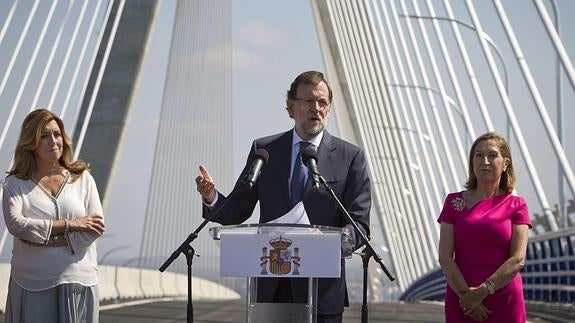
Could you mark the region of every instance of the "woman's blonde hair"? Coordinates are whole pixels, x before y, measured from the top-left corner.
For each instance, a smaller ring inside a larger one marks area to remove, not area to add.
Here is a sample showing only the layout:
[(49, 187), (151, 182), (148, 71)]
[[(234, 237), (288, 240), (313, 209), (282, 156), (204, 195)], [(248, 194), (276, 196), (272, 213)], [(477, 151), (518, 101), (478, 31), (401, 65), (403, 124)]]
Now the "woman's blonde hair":
[(77, 179), (83, 172), (88, 169), (88, 165), (82, 160), (73, 161), (73, 153), (72, 142), (67, 134), (62, 120), (50, 111), (46, 109), (38, 109), (29, 113), (23, 121), (20, 134), (14, 154), (14, 163), (12, 168), (7, 175), (14, 175), (23, 179), (31, 179), (33, 172), (37, 169), (36, 158), (34, 152), (40, 143), (42, 131), (49, 122), (54, 121), (58, 124), (63, 140), (62, 154), (59, 160), (59, 164), (70, 172), (73, 179)]

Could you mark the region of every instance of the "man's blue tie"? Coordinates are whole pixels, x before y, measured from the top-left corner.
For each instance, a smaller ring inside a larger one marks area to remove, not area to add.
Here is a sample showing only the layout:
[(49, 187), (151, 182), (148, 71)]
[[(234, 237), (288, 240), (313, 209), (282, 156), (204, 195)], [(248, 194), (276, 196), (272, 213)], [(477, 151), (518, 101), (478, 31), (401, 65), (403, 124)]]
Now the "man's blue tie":
[(299, 145), (299, 150), (298, 154), (294, 163), (294, 167), (292, 175), (290, 184), (291, 200), (291, 207), (295, 206), (302, 198), (303, 193), (305, 189), (306, 177), (307, 171), (307, 167), (303, 163), (301, 156), (303, 151), (311, 144), (305, 141), (301, 141), (297, 144)]

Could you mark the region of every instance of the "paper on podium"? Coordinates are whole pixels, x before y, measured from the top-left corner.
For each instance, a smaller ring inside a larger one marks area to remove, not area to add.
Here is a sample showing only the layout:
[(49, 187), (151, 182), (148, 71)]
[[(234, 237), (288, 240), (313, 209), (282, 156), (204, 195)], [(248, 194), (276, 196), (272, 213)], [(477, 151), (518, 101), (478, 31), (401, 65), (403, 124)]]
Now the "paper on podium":
[(282, 216), (278, 218), (266, 223), (274, 223), (297, 224), (310, 224), (310, 222), (303, 204), (301, 201), (295, 205), (291, 210)]

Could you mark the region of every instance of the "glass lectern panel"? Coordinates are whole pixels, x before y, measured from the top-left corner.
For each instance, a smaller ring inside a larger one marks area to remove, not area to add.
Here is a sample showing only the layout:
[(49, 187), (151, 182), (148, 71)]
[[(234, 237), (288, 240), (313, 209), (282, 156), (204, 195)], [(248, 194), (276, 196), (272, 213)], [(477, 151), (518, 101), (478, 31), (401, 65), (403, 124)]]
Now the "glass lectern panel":
[[(343, 228), (315, 225), (291, 224), (275, 224), (244, 224), (209, 228), (211, 235), (221, 247), (220, 264), (220, 273), (222, 277), (247, 277), (246, 322), (316, 322), (317, 302), (317, 278), (341, 277), (341, 258), (350, 256), (342, 253), (342, 250), (352, 250), (353, 241), (349, 238), (349, 231)], [(307, 289), (296, 289), (301, 293), (307, 293), (307, 301), (303, 303), (276, 303), (259, 301), (257, 293), (258, 279), (269, 278), (307, 279)]]

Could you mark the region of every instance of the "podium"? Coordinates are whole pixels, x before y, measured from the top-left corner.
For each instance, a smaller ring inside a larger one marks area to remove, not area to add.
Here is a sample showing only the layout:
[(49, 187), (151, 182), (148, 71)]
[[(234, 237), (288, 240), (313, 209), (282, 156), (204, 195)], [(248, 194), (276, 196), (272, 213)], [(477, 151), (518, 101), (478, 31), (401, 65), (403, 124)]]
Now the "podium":
[[(220, 244), (220, 277), (247, 277), (246, 304), (246, 322), (316, 322), (317, 306), (317, 278), (337, 278), (341, 277), (342, 243), (345, 250), (353, 250), (353, 245), (346, 228), (298, 224), (245, 224), (210, 228), (211, 236)], [(292, 278), (307, 279), (307, 301), (303, 303), (274, 303), (269, 300), (258, 298), (258, 278)]]

